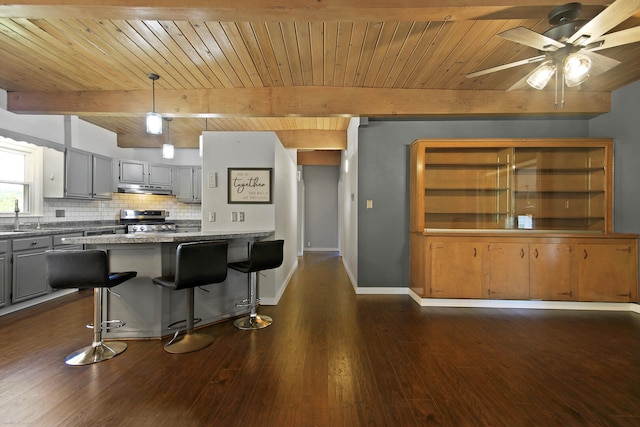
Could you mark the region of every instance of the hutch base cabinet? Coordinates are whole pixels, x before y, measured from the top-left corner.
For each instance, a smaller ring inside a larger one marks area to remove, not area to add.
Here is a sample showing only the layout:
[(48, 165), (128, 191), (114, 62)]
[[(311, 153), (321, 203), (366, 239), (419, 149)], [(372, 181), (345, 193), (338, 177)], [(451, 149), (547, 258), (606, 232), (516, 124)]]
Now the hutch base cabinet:
[(485, 140), (417, 140), (410, 147), (410, 278), (412, 291), (424, 298), (455, 298), (617, 302), (638, 302), (638, 235), (612, 233), (613, 167), (613, 141), (609, 139), (489, 139)]
[(638, 240), (636, 235), (630, 234), (598, 235), (552, 235), (453, 233), (412, 233), (411, 238), (411, 289), (422, 298), (468, 298), (567, 301), (634, 302), (638, 300)]

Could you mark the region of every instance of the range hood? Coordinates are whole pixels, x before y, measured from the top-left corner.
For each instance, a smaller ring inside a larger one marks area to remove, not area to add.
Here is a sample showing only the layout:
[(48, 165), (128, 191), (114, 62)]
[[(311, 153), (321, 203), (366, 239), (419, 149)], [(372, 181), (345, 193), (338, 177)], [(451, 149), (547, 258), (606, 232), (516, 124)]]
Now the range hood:
[(149, 185), (131, 184), (119, 183), (118, 186), (118, 193), (141, 194), (168, 195), (172, 195), (172, 187), (168, 186)]

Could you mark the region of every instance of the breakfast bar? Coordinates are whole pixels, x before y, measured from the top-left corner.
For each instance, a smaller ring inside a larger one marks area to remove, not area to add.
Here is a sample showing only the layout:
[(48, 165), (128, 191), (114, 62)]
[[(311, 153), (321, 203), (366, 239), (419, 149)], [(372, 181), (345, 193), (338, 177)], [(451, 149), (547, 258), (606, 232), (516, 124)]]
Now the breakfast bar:
[[(101, 249), (107, 251), (111, 271), (138, 271), (136, 277), (103, 294), (103, 319), (121, 320), (126, 323), (123, 327), (106, 329), (102, 335), (107, 339), (132, 339), (161, 338), (175, 332), (168, 326), (185, 319), (186, 293), (173, 291), (153, 284), (153, 277), (175, 274), (175, 255), (178, 244), (187, 242), (225, 240), (229, 242), (228, 263), (247, 259), (249, 246), (252, 242), (272, 236), (274, 230), (254, 230), (250, 231), (228, 231), (177, 233), (145, 233), (76, 237), (65, 238), (62, 242), (70, 244), (83, 244), (88, 249)], [(195, 317), (201, 319), (196, 328), (247, 313), (247, 307), (236, 307), (237, 303), (247, 298), (247, 282), (244, 274), (229, 270), (225, 282), (195, 288)]]

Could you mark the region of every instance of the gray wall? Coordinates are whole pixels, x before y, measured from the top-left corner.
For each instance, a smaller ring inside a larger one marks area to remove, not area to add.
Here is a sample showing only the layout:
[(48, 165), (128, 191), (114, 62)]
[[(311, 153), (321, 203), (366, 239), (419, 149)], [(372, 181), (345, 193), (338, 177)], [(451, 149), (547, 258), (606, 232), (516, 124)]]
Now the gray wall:
[(340, 166), (304, 166), (303, 171), (305, 204), (304, 237), (305, 250), (338, 250), (339, 243), (338, 234), (338, 183), (340, 170)]
[(614, 170), (615, 174), (614, 185), (614, 231), (623, 232), (640, 233), (640, 169), (638, 165), (640, 157), (640, 81), (612, 93), (612, 113), (592, 119), (590, 123), (590, 131), (591, 137), (614, 137)]
[[(409, 198), (408, 168), (409, 162), (408, 146), (415, 140), (421, 138), (536, 138), (589, 137), (589, 120), (547, 118), (520, 120), (513, 118), (502, 119), (428, 120), (370, 120), (368, 126), (359, 129), (358, 189), (358, 287), (409, 287)], [(373, 201), (372, 209), (366, 209), (367, 198)]]

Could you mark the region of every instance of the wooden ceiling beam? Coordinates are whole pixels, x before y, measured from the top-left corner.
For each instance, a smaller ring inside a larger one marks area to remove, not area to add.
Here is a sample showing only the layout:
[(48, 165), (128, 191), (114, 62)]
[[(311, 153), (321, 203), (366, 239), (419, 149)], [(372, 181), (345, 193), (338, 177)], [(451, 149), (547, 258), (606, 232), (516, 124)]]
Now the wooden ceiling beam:
[[(55, 18), (130, 19), (182, 21), (198, 20), (231, 22), (272, 21), (290, 22), (295, 21), (340, 21), (344, 22), (383, 21), (446, 21), (492, 19), (526, 19), (533, 15), (544, 18), (555, 3), (543, 0), (491, 0), (434, 0), (427, 2), (423, 0), (404, 0), (400, 2), (390, 2), (386, 0), (278, 0), (218, 0), (214, 2), (207, 0), (183, 0), (179, 2), (172, 0), (65, 0), (16, 0), (0, 5), (0, 17), (13, 18)], [(582, 0), (583, 11), (589, 14), (589, 9), (602, 10), (610, 1), (604, 0)]]
[[(316, 87), (298, 86), (294, 87), (277, 87), (230, 89), (156, 90), (156, 111), (168, 117), (218, 117), (249, 116), (253, 117), (316, 116), (322, 117), (339, 116), (397, 117), (456, 116), (537, 115), (560, 114), (596, 115), (609, 112), (611, 94), (606, 92), (586, 92), (570, 90), (565, 93), (565, 105), (563, 109), (554, 110), (554, 96), (552, 91), (489, 91), (418, 89)], [(67, 114), (83, 116), (142, 116), (150, 109), (151, 91), (94, 91), (68, 92), (50, 91), (46, 92), (9, 92), (7, 98), (8, 110), (15, 113), (44, 114)]]
[(297, 163), (299, 166), (324, 165), (341, 165), (341, 152), (336, 150), (325, 150), (321, 151), (297, 151)]
[(288, 130), (286, 131), (275, 131), (278, 137), (285, 148), (292, 149), (315, 150), (343, 150), (347, 148), (347, 131), (310, 130)]

